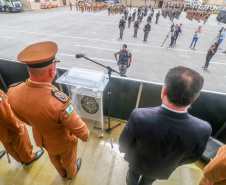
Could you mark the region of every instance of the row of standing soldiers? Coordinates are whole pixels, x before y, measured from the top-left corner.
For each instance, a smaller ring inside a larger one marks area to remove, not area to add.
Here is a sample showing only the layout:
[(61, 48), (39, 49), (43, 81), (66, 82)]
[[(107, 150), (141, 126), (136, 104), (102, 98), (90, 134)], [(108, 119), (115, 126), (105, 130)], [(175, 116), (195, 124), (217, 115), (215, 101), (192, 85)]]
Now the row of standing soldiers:
[(172, 22), (174, 19), (174, 18), (179, 19), (180, 15), (181, 15), (181, 11), (179, 9), (173, 8), (162, 8), (162, 16), (165, 18), (167, 18), (167, 15)]
[[(131, 13), (128, 18), (128, 28), (130, 28), (131, 22), (134, 22), (134, 37), (137, 37), (137, 33), (141, 23), (143, 19), (143, 14), (139, 10), (138, 14), (135, 9), (132, 15)], [(149, 33), (151, 29), (151, 25), (150, 24), (154, 15), (154, 11), (151, 11), (150, 15), (147, 18), (147, 24), (145, 25), (143, 29), (144, 33), (144, 41), (147, 41), (147, 38)], [(127, 17), (122, 17), (122, 18), (119, 23), (120, 35), (120, 39), (122, 39), (123, 33), (126, 26), (126, 23)], [(160, 15), (160, 11), (158, 11), (156, 15), (156, 22), (154, 23), (158, 24), (158, 22)], [(137, 13), (137, 21), (135, 21), (136, 15)]]
[(192, 21), (194, 19), (198, 21), (199, 23), (201, 19), (202, 20), (203, 20), (205, 25), (205, 23), (206, 23), (211, 14), (209, 12), (203, 11), (188, 10), (186, 14), (186, 18), (190, 19)]
[(114, 14), (112, 15), (117, 14), (120, 13), (118, 14), (123, 14), (125, 8), (124, 5), (116, 5), (110, 6), (109, 4), (108, 9), (108, 16), (110, 16), (110, 14)]
[(164, 8), (175, 8), (180, 10), (181, 11), (196, 10), (200, 10), (210, 12), (213, 10), (213, 7), (202, 5), (201, 6), (197, 5), (192, 5), (186, 4), (188, 5), (182, 4), (182, 7), (181, 4), (170, 4), (167, 2), (164, 6)]
[(81, 3), (83, 2), (77, 3), (76, 1), (76, 9), (77, 11), (81, 11), (83, 13), (85, 11), (93, 12), (91, 11), (95, 12), (93, 13), (100, 11), (106, 10), (107, 9), (107, 5), (106, 3), (98, 2), (92, 3), (94, 2), (86, 3)]
[(186, 11), (190, 10), (194, 10), (198, 11), (198, 10), (210, 12), (213, 11), (213, 7), (207, 6), (201, 5), (203, 6), (194, 5), (196, 6), (188, 5), (187, 5), (181, 10)]

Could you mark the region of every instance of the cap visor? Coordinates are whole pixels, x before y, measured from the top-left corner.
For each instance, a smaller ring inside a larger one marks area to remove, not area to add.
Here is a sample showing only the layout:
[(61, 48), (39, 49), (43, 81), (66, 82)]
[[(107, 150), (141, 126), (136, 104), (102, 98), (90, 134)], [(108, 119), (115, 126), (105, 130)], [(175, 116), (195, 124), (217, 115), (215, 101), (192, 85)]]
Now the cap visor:
[(55, 58), (54, 64), (55, 63), (59, 62), (61, 61)]

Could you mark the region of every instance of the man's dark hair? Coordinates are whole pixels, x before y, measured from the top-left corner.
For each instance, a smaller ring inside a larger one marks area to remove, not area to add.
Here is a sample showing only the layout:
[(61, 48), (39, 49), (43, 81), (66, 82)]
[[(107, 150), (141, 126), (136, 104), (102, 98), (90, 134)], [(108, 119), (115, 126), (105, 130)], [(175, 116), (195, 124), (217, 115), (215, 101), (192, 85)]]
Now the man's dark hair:
[(213, 43), (217, 46), (215, 47), (218, 48), (219, 44), (217, 41), (216, 43)]
[(199, 95), (204, 83), (204, 78), (197, 72), (189, 68), (181, 66), (179, 66), (173, 68), (169, 70), (165, 78), (165, 82), (166, 94), (167, 97), (170, 102), (171, 103), (178, 107), (184, 107), (189, 105), (193, 103)]

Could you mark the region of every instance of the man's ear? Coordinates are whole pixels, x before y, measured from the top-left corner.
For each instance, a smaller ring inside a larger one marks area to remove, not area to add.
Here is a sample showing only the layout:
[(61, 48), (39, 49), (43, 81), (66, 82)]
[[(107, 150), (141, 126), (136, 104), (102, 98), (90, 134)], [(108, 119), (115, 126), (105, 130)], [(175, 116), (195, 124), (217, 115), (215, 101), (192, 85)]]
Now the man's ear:
[(54, 68), (50, 68), (49, 71), (49, 76), (54, 77), (55, 77), (55, 72)]
[(162, 88), (162, 95), (165, 96), (166, 94), (166, 89), (164, 85)]

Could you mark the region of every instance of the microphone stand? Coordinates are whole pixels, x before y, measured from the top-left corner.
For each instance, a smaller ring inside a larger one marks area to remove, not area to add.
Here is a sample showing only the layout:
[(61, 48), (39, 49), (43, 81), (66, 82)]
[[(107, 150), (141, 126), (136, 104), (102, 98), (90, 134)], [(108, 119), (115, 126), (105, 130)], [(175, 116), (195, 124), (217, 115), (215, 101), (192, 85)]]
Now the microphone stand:
[[(110, 118), (111, 114), (110, 116), (111, 111), (110, 107), (111, 103), (110, 99), (111, 99), (111, 73), (114, 72), (121, 75), (122, 76), (126, 77), (126, 75), (122, 74), (121, 73), (116, 71), (110, 67), (108, 66), (106, 66), (95, 61), (87, 57), (83, 56), (81, 56), (87, 60), (91, 61), (92, 62), (105, 68), (108, 70), (108, 76), (109, 80), (108, 85), (108, 127), (107, 129), (103, 129), (109, 134), (111, 143), (111, 147), (113, 148), (113, 144), (111, 134), (112, 130), (122, 124), (120, 123), (115, 126), (111, 128), (110, 122)], [(96, 129), (101, 129), (103, 128), (93, 127)]]
[(161, 46), (162, 48), (164, 44), (169, 36), (171, 32), (171, 30), (170, 30), (167, 35)]

